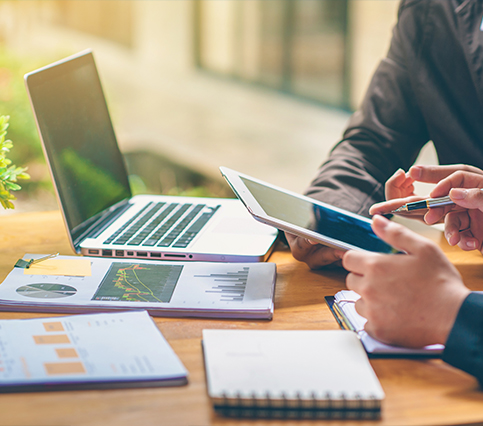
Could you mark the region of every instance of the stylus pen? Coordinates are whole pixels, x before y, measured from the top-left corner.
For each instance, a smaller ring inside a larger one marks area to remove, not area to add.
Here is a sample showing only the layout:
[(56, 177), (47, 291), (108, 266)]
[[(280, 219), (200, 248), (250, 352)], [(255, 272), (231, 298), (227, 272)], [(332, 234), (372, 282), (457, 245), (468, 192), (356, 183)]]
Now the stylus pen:
[(393, 213), (402, 212), (407, 212), (415, 210), (427, 209), (432, 208), (456, 204), (451, 200), (449, 196), (445, 196), (443, 197), (437, 198), (408, 203), (391, 212)]

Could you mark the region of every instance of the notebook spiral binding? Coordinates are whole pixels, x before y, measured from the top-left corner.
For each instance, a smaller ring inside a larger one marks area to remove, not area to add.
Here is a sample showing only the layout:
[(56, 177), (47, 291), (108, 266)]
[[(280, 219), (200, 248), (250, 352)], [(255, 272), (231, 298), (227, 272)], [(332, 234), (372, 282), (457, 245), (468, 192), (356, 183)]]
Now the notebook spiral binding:
[(381, 402), (373, 395), (364, 397), (360, 394), (355, 394), (350, 397), (344, 393), (335, 395), (327, 391), (321, 398), (313, 391), (308, 398), (297, 392), (294, 397), (290, 397), (285, 391), (274, 397), (268, 391), (262, 398), (253, 393), (245, 396), (238, 392), (230, 397), (227, 392), (223, 392), (221, 397), (214, 401), (215, 411), (223, 416), (243, 418), (274, 418), (307, 419), (366, 419), (371, 420), (380, 418), (381, 410)]

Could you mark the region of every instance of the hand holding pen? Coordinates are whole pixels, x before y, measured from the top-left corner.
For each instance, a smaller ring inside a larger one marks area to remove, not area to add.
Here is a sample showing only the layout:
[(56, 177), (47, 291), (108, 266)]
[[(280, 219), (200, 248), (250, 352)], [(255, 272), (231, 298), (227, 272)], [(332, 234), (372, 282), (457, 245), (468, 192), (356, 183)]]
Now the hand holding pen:
[(437, 197), (448, 193), (450, 198), (458, 208), (452, 207), (449, 212), (447, 207), (432, 209), (426, 214), (426, 221), (430, 224), (438, 221), (444, 216), (445, 229), (444, 233), (446, 238), (450, 245), (457, 245), (464, 250), (472, 250), (477, 249), (482, 251), (483, 241), (483, 175), (475, 173), (461, 171), (451, 175), (437, 184), (430, 196)]
[[(445, 236), (451, 246), (456, 245), (465, 250), (482, 249), (483, 243), (483, 170), (470, 166), (458, 164), (445, 166), (424, 166), (420, 165), (411, 167), (407, 173), (400, 169), (385, 183), (385, 194), (387, 201), (373, 205), (368, 212), (372, 215), (379, 214), (385, 215), (400, 209), (396, 214), (422, 220), (428, 224), (432, 224), (445, 221)], [(436, 203), (448, 201), (447, 205), (436, 205), (423, 197), (415, 195), (413, 183), (417, 182), (437, 183), (430, 195), (430, 200), (437, 199)], [(452, 204), (446, 198), (439, 200), (443, 197), (449, 197)], [(399, 209), (405, 204), (406, 208)]]
[[(450, 176), (460, 172), (467, 172), (473, 174), (478, 174), (483, 177), (483, 171), (475, 167), (461, 164), (453, 165), (417, 165), (413, 166), (406, 172), (401, 169), (397, 170), (385, 183), (385, 197), (387, 201), (373, 205), (368, 212), (372, 215), (377, 214), (388, 214), (405, 204), (424, 200), (423, 197), (416, 195), (414, 187), (415, 182), (438, 184)], [(430, 218), (439, 210), (415, 209), (408, 212), (398, 212), (398, 214), (406, 216), (410, 218), (425, 221), (425, 216), (429, 213)], [(446, 192), (435, 193), (431, 192), (431, 198), (438, 198), (444, 196), (448, 196), (450, 187)], [(445, 211), (450, 211), (452, 207), (445, 207)]]
[[(424, 218), (426, 223), (433, 224), (444, 220), (445, 228), (444, 235), (451, 246), (457, 245), (464, 250), (472, 250), (477, 249), (482, 251), (483, 243), (483, 174), (459, 171), (442, 180), (436, 186), (431, 193), (431, 198), (423, 200), (412, 197), (401, 206), (399, 211), (405, 214), (421, 211), (426, 212)], [(392, 203), (398, 200), (391, 200)]]

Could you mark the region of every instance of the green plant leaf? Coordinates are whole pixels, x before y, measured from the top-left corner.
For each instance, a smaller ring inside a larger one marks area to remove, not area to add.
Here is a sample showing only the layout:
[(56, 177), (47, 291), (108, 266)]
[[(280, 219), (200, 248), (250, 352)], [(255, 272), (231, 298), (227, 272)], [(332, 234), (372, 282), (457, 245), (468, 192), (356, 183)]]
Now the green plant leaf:
[(10, 191), (17, 191), (21, 189), (21, 186), (16, 183), (17, 179), (29, 179), (29, 175), (25, 173), (27, 169), (23, 167), (18, 167), (14, 165), (11, 165), (12, 161), (6, 157), (6, 153), (14, 146), (11, 140), (5, 140), (6, 132), (8, 125), (9, 116), (0, 116), (0, 197), (0, 204), (6, 209), (13, 209), (15, 205), (10, 201), (16, 199), (11, 193)]

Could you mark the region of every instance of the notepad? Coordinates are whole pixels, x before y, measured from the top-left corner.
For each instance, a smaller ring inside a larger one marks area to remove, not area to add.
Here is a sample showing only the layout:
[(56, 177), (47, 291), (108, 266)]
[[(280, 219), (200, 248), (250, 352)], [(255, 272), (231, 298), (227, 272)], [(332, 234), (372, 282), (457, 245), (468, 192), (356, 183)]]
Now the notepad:
[(28, 268), (23, 269), (25, 275), (35, 275), (58, 276), (78, 276), (80, 277), (91, 276), (91, 262), (88, 258), (74, 257), (62, 258), (49, 259), (33, 265)]
[(283, 330), (203, 330), (203, 344), (208, 392), (212, 400), (215, 411), (222, 415), (233, 417), (278, 418), (356, 418), (373, 419), (379, 417), (384, 393), (356, 334), (348, 331), (329, 330), (325, 331), (309, 330), (305, 331)]
[(380, 356), (413, 356), (440, 357), (444, 349), (443, 345), (437, 344), (429, 345), (422, 348), (407, 348), (396, 346), (386, 344), (372, 337), (363, 329), (367, 319), (358, 314), (355, 308), (355, 303), (361, 296), (355, 292), (350, 290), (342, 290), (334, 296), (329, 296), (325, 297), (327, 303), (337, 321), (342, 328), (357, 333), (362, 343), (368, 354)]

